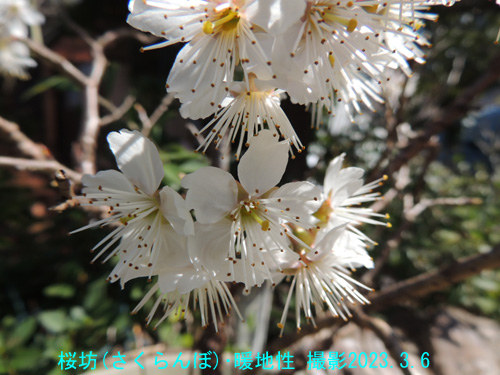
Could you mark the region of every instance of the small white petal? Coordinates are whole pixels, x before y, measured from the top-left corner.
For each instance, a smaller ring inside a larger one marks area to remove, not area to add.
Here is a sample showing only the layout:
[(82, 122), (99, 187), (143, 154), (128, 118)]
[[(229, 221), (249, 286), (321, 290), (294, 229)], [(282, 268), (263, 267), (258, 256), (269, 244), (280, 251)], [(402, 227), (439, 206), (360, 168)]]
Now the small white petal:
[(211, 224), (219, 221), (230, 212), (236, 206), (237, 202), (238, 187), (232, 175), (218, 168), (212, 167), (202, 167), (195, 172), (185, 176), (182, 180), (182, 186), (188, 190), (186, 200), (188, 209), (194, 209), (197, 221), (204, 224)]
[(104, 171), (100, 171), (95, 175), (84, 175), (82, 178), (82, 183), (84, 187), (82, 192), (86, 194), (93, 193), (99, 193), (100, 191), (99, 186), (104, 187), (117, 190), (117, 191), (130, 192), (135, 192), (134, 186), (131, 183), (123, 174), (117, 171), (113, 170), (106, 170)]
[(220, 273), (224, 264), (227, 260), (229, 250), (232, 245), (231, 221), (225, 218), (218, 222), (213, 224), (207, 224), (195, 223), (195, 235), (188, 238), (188, 247), (190, 258), (195, 268), (199, 270), (204, 269), (215, 275)]
[(345, 156), (345, 153), (342, 154), (334, 158), (329, 164), (325, 174), (324, 184), (324, 191), (327, 195), (332, 189), (335, 184), (335, 178), (336, 176), (342, 168)]
[(306, 1), (302, 0), (267, 0), (265, 1), (252, 1), (245, 7), (245, 13), (249, 21), (260, 26), (274, 35), (279, 35), (287, 31), (290, 25), (297, 21), (303, 16), (306, 5)]
[(288, 161), (289, 144), (285, 141), (279, 142), (277, 135), (268, 130), (262, 130), (258, 135), (251, 138), (249, 148), (242, 158), (238, 166), (238, 175), (240, 182), (245, 190), (252, 196), (258, 196), (263, 194), (278, 184), (284, 174)]
[(111, 149), (116, 159), (118, 166), (128, 179), (145, 193), (149, 195), (153, 195), (159, 186), (164, 174), (163, 166), (157, 148), (152, 142), (139, 132), (123, 129), (119, 132), (113, 132), (109, 133), (107, 138)]
[(200, 287), (205, 284), (210, 280), (209, 275), (205, 273), (201, 273), (191, 266), (181, 268), (173, 269), (168, 272), (164, 272), (159, 275), (158, 282), (162, 293), (168, 293), (176, 290), (180, 294), (188, 293), (195, 289)]
[(363, 186), (363, 180), (364, 170), (360, 168), (354, 167), (350, 167), (341, 170), (330, 183), (332, 187), (329, 191), (325, 189), (325, 194), (331, 194), (331, 198), (332, 206), (338, 205), (350, 197), (359, 189)]
[(321, 190), (316, 186), (308, 182), (292, 182), (284, 185), (270, 194), (271, 197), (281, 198), (284, 204), (289, 208), (291, 213), (295, 216), (299, 216), (305, 219), (314, 212), (318, 210), (321, 204), (320, 198), (321, 196)]
[(185, 200), (175, 191), (171, 188), (165, 185), (160, 192), (160, 197), (161, 211), (165, 217), (172, 225), (172, 226), (177, 233), (183, 235), (194, 235), (194, 226), (191, 214), (187, 208)]
[[(163, 1), (162, 4), (141, 0), (139, 1), (131, 1), (129, 4), (129, 11), (131, 12), (126, 21), (132, 26), (140, 30), (149, 32), (159, 37), (174, 40), (184, 37), (184, 41), (188, 41), (199, 31), (200, 27), (199, 18), (203, 16), (203, 12), (198, 9), (191, 9), (190, 6), (195, 4), (189, 4), (189, 1), (176, 0), (174, 1)], [(181, 2), (185, 3), (182, 10)]]
[(332, 253), (332, 251), (336, 243), (344, 232), (346, 231), (346, 225), (345, 224), (336, 227), (330, 230), (325, 234), (323, 235), (321, 240), (313, 247), (315, 251), (307, 256), (309, 260), (313, 261), (317, 261), (328, 254)]

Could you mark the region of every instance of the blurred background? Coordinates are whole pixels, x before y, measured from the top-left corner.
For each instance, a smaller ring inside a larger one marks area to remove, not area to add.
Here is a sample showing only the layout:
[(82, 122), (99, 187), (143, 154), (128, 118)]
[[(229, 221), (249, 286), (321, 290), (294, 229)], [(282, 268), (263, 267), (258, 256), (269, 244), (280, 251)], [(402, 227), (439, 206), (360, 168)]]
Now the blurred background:
[[(321, 182), (329, 160), (345, 151), (347, 164), (365, 168), (369, 180), (388, 174), (390, 179), (380, 190), (386, 197), (382, 209), (391, 215), (392, 228), (362, 228), (380, 244), (371, 250), (377, 268), (368, 272), (358, 271), (355, 277), (378, 291), (468, 257), (496, 252), (490, 263), (464, 273), (447, 275), (451, 285), (425, 290), (418, 297), (383, 302), (356, 316), (353, 323), (345, 324), (320, 316), (320, 329), (295, 333), (291, 314), (282, 340), (277, 325), (286, 299), (288, 284), (252, 292), (250, 297), (236, 296), (248, 323), (242, 325), (231, 316), (215, 345), (206, 340), (212, 333), (197, 326), (196, 313), (188, 314), (186, 322), (170, 319), (154, 330), (144, 324), (148, 306), (132, 317), (130, 313), (150, 286), (145, 280), (132, 280), (123, 288), (105, 281), (115, 262), (91, 265), (90, 249), (109, 232), (105, 228), (67, 235), (99, 215), (74, 208), (56, 209), (67, 197), (67, 181), (56, 181), (52, 172), (24, 170), (16, 167), (0, 167), (0, 374), (36, 374), (83, 373), (83, 368), (63, 371), (58, 363), (61, 352), (93, 352), (101, 359), (105, 352), (143, 350), (178, 353), (182, 350), (210, 348), (231, 352), (287, 350), (294, 353), (296, 370), (307, 370), (307, 353), (314, 350), (367, 352), (404, 349), (420, 360), (422, 352), (430, 352), (430, 367), (413, 370), (350, 369), (346, 374), (500, 374), (500, 273), (498, 266), (500, 235), (500, 46), (494, 44), (500, 25), (500, 7), (489, 0), (463, 0), (452, 7), (434, 7), (440, 22), (427, 24), (425, 33), (434, 45), (428, 49), (426, 65), (412, 64), (412, 77), (394, 71), (384, 88), (386, 105), (380, 105), (376, 113), (357, 114), (353, 125), (340, 108), (336, 118), (326, 118), (320, 130), (310, 129), (310, 114), (301, 107), (283, 101), (283, 106), (307, 150), (290, 163), (284, 180), (307, 179)], [(219, 154), (212, 150), (205, 156), (192, 152), (199, 145), (189, 129), (201, 128), (202, 122), (182, 120), (178, 112), (179, 103), (165, 96), (164, 82), (181, 45), (140, 53), (140, 47), (156, 42), (153, 37), (129, 35), (127, 0), (38, 1), (39, 9), (46, 15), (46, 23), (32, 32), (33, 38), (89, 74), (94, 56), (84, 37), (97, 38), (111, 30), (128, 30), (124, 35), (105, 45), (104, 53), (109, 63), (100, 84), (102, 117), (123, 106), (121, 116), (101, 126), (97, 142), (97, 170), (117, 168), (105, 141), (106, 133), (123, 128), (140, 129), (150, 125), (149, 135), (159, 147), (165, 167), (164, 183), (180, 190), (180, 178), (202, 166), (221, 163)], [(75, 149), (84, 117), (82, 88), (42, 57), (26, 82), (0, 76), (0, 116), (14, 123), (44, 150), (47, 157), (73, 169), (78, 155)], [(3, 128), (0, 133), (0, 155), (10, 157), (20, 157), (17, 145)]]

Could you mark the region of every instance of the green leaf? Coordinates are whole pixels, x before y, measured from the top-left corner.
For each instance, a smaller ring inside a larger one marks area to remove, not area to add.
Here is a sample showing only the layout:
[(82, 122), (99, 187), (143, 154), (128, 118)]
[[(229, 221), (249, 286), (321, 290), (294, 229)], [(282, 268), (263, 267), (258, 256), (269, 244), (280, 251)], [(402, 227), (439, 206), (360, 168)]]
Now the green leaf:
[(91, 311), (99, 307), (99, 305), (102, 305), (103, 301), (106, 300), (107, 286), (106, 282), (105, 282), (104, 278), (100, 278), (92, 282), (89, 286), (87, 294), (84, 299), (83, 306), (87, 311)]
[(472, 279), (472, 284), (476, 287), (481, 289), (485, 291), (493, 292), (499, 290), (500, 290), (500, 284), (497, 280), (490, 278), (482, 276), (483, 277), (477, 277)]
[(477, 305), (481, 311), (485, 314), (489, 315), (498, 310), (498, 305), (497, 301), (490, 298), (479, 296), (474, 299), (475, 306), (476, 305)]
[(42, 350), (35, 348), (20, 348), (14, 352), (12, 359), (10, 361), (10, 367), (16, 370), (31, 370), (37, 368), (40, 360), (42, 356)]
[(64, 76), (57, 75), (48, 78), (31, 87), (29, 90), (25, 91), (21, 97), (22, 100), (28, 100), (52, 88), (57, 88), (63, 91), (78, 91), (79, 89), (70, 79)]
[(54, 284), (47, 287), (43, 290), (44, 295), (48, 297), (52, 297), (65, 298), (65, 299), (73, 297), (75, 293), (75, 289), (72, 285), (68, 284)]
[(40, 313), (38, 317), (41, 325), (48, 331), (52, 333), (61, 333), (67, 328), (68, 324), (68, 318), (65, 311), (59, 310), (53, 310), (51, 311), (45, 311)]
[(70, 310), (70, 315), (73, 320), (86, 323), (91, 323), (92, 319), (86, 312), (83, 307), (79, 306), (73, 306)]
[(27, 340), (31, 338), (34, 333), (36, 329), (37, 323), (35, 317), (28, 317), (18, 324), (9, 336), (11, 336), (7, 340), (6, 345), (8, 348), (12, 348), (20, 346), (26, 342)]

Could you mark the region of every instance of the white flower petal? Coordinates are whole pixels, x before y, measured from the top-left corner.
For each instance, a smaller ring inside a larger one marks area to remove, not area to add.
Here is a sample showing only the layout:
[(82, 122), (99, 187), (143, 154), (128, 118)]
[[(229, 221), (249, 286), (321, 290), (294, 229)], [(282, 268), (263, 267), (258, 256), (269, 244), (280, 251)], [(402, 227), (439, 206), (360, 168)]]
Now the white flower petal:
[(234, 41), (231, 46), (225, 46), (221, 38), (215, 38), (211, 35), (199, 34), (189, 44), (185, 45), (179, 53), (167, 79), (167, 90), (175, 95), (185, 105), (182, 109), (182, 116), (194, 119), (211, 115), (217, 110), (218, 106), (227, 95), (226, 89), (233, 78), (235, 66), (235, 62), (227, 57), (221, 51), (224, 47), (224, 53), (228, 49), (235, 50)]
[(194, 235), (194, 226), (191, 214), (187, 208), (185, 200), (175, 191), (171, 188), (165, 185), (160, 192), (160, 206), (161, 211), (165, 217), (171, 224), (174, 229), (178, 234), (185, 235)]
[(163, 0), (161, 3), (157, 1), (156, 2), (140, 0), (138, 1), (130, 1), (129, 6), (130, 15), (128, 16), (127, 21), (130, 25), (140, 30), (149, 32), (159, 37), (174, 40), (184, 37), (184, 41), (188, 41), (199, 31), (200, 27), (199, 19), (203, 16), (203, 11), (195, 8), (191, 10), (191, 5), (198, 5), (191, 1), (173, 0)]
[(210, 279), (209, 275), (205, 273), (197, 271), (194, 267), (190, 266), (181, 268), (173, 269), (159, 274), (158, 282), (162, 293), (166, 293), (176, 291), (180, 294), (188, 293), (195, 289), (200, 287), (209, 281)]
[(219, 221), (230, 212), (236, 206), (237, 202), (238, 187), (232, 175), (218, 168), (212, 167), (202, 167), (195, 172), (185, 176), (182, 180), (182, 186), (188, 190), (186, 200), (188, 209), (194, 209), (197, 221), (204, 224), (211, 224)]
[(326, 171), (324, 183), (324, 194), (330, 197), (332, 208), (340, 205), (354, 194), (359, 189), (363, 186), (363, 180), (364, 170), (356, 167), (350, 167), (342, 169), (342, 165), (344, 160), (345, 154), (342, 154), (331, 161)]
[(157, 245), (162, 246), (158, 249), (160, 252), (160, 256), (163, 256), (163, 261), (156, 266), (154, 264), (155, 271), (159, 273), (162, 266), (173, 267), (185, 267), (191, 264), (187, 247), (187, 237), (174, 231), (174, 229), (168, 225), (162, 225), (161, 232), (162, 241)]
[(191, 260), (196, 269), (200, 270), (204, 269), (215, 275), (220, 273), (224, 264), (227, 260), (229, 250), (232, 245), (231, 221), (225, 218), (214, 224), (207, 224), (195, 223), (195, 235), (188, 238), (188, 249)]
[(331, 194), (331, 203), (333, 207), (337, 206), (352, 196), (359, 189), (363, 186), (363, 180), (364, 170), (360, 168), (354, 167), (350, 167), (341, 170), (335, 177), (331, 182), (332, 188), (330, 191), (325, 190), (325, 194)]
[(335, 180), (336, 176), (342, 168), (345, 156), (345, 153), (342, 154), (334, 158), (329, 164), (326, 171), (325, 176), (324, 183), (323, 185), (325, 194), (328, 194), (332, 189), (335, 184)]
[(145, 193), (149, 195), (153, 195), (159, 186), (164, 174), (163, 166), (157, 148), (152, 142), (139, 132), (123, 129), (119, 132), (113, 132), (109, 133), (107, 138), (111, 149), (116, 159), (118, 166), (128, 179)]
[(279, 35), (285, 32), (291, 24), (297, 21), (303, 16), (306, 5), (306, 1), (302, 0), (275, 0), (257, 1), (255, 0), (250, 2), (245, 8), (245, 15), (249, 21), (260, 26), (274, 35)]
[(331, 254), (336, 243), (339, 239), (346, 229), (346, 225), (340, 225), (330, 230), (323, 235), (321, 239), (314, 247), (314, 252), (307, 255), (307, 258), (312, 261), (317, 261), (329, 254)]
[(251, 138), (249, 148), (242, 158), (238, 166), (238, 175), (240, 182), (245, 190), (252, 196), (258, 196), (263, 194), (278, 184), (284, 174), (288, 161), (289, 144), (285, 141), (279, 142), (277, 135), (268, 130), (262, 130), (258, 135)]
[(135, 192), (134, 186), (131, 183), (125, 176), (125, 175), (117, 171), (113, 170), (107, 170), (103, 171), (99, 171), (96, 175), (84, 175), (82, 178), (82, 183), (84, 187), (82, 191), (84, 194), (99, 193), (101, 189), (98, 188), (101, 186), (119, 191), (128, 192)]
[(270, 194), (270, 197), (280, 198), (293, 216), (298, 216), (302, 218), (305, 218), (318, 210), (321, 204), (320, 198), (321, 196), (321, 190), (316, 186), (308, 182), (292, 182), (284, 185)]

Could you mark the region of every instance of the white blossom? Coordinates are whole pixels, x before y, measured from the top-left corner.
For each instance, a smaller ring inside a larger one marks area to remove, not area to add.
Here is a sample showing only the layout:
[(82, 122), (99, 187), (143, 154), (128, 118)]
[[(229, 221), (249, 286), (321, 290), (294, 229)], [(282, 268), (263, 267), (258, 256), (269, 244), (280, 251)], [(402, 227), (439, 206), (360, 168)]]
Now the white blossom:
[[(12, 76), (21, 79), (28, 79), (29, 75), (27, 71), (28, 68), (32, 68), (37, 66), (36, 61), (30, 57), (30, 52), (28, 47), (24, 43), (17, 41), (13, 41), (10, 37), (0, 36), (0, 74)], [(0, 33), (1, 35), (1, 26), (0, 28)]]
[[(264, 31), (273, 29), (277, 33), (283, 26), (283, 21), (280, 17), (280, 9), (284, 8), (283, 1), (231, 0), (226, 1), (216, 0), (197, 1), (179, 0), (153, 0), (137, 1), (131, 0), (129, 4), (130, 15), (127, 21), (133, 26), (144, 31), (148, 31), (167, 40), (157, 45), (146, 48), (157, 48), (181, 42), (189, 42), (178, 55), (167, 81), (167, 89), (175, 94), (185, 106), (182, 110), (182, 114), (193, 119), (210, 116), (214, 112), (227, 94), (237, 66), (241, 63), (246, 78), (251, 71), (261, 79), (270, 79), (274, 77), (271, 68), (272, 63), (262, 43), (273, 38)], [(300, 4), (300, 1), (294, 0), (293, 3)]]
[(366, 304), (370, 302), (354, 287), (359, 287), (368, 290), (372, 290), (349, 276), (349, 270), (361, 266), (372, 268), (373, 262), (366, 252), (360, 253), (352, 250), (345, 241), (341, 241), (341, 237), (345, 235), (346, 227), (342, 225), (326, 232), (317, 243), (311, 245), (311, 250), (298, 247), (297, 251), (300, 255), (300, 261), (289, 261), (288, 264), (282, 266), (284, 274), (293, 277), (281, 319), (278, 325), (282, 333), (284, 328), (292, 296), (295, 292), (295, 312), (297, 329), (301, 330), (301, 309), (307, 321), (308, 319), (315, 325), (313, 309), (322, 310), (326, 307), (334, 317), (340, 317), (346, 320), (351, 316), (346, 302), (353, 304), (357, 303)]
[(261, 254), (270, 240), (279, 251), (288, 251), (287, 229), (281, 224), (288, 221), (307, 227), (311, 227), (310, 216), (318, 208), (320, 192), (317, 187), (307, 182), (288, 183), (279, 188), (276, 187), (284, 173), (288, 160), (288, 152), (289, 146), (287, 142), (278, 142), (277, 135), (268, 130), (264, 130), (250, 140), (250, 146), (238, 165), (239, 183), (229, 173), (213, 167), (204, 167), (182, 179), (182, 186), (188, 190), (186, 197), (187, 207), (194, 210), (197, 221), (203, 224), (211, 224), (226, 220), (230, 226), (231, 244), (226, 255), (228, 261), (246, 262), (251, 265), (260, 264), (267, 269), (280, 266), (274, 261), (269, 265)]
[(364, 170), (356, 167), (341, 168), (346, 154), (342, 154), (331, 161), (326, 171), (323, 187), (324, 193), (324, 203), (318, 214), (323, 220), (327, 220), (331, 228), (342, 223), (348, 223), (352, 225), (356, 225), (363, 223), (382, 225), (390, 227), (390, 223), (381, 220), (378, 218), (389, 218), (387, 214), (382, 214), (374, 212), (371, 208), (359, 207), (362, 204), (372, 202), (381, 198), (381, 193), (372, 191), (381, 185), (383, 181), (387, 180), (387, 175), (372, 182), (365, 184), (363, 178)]
[[(365, 15), (360, 5), (354, 1), (320, 0), (308, 0), (305, 12), (300, 20), (292, 25), (281, 41), (276, 39), (273, 57), (279, 65), (278, 75), (287, 74), (290, 78), (307, 83), (314, 93), (314, 99), (309, 102), (319, 102), (333, 112), (333, 107), (336, 102), (355, 103), (361, 100), (371, 107), (371, 100), (381, 101), (380, 90), (374, 77), (382, 73), (383, 67), (379, 62), (382, 58), (373, 59), (372, 57), (383, 53), (375, 37), (376, 32), (360, 28)], [(310, 94), (303, 92), (304, 87), (299, 86), (292, 88), (286, 88), (293, 101), (303, 104), (307, 104), (304, 99), (309, 100)]]
[[(45, 19), (43, 15), (31, 5), (30, 0), (3, 0), (0, 4), (0, 25), (9, 31), (11, 35), (24, 36), (27, 31), (28, 26), (33, 25), (39, 25), (43, 23)], [(23, 35), (19, 35), (18, 33), (23, 34)], [(21, 32), (20, 30), (26, 30)]]
[(291, 146), (295, 147), (299, 153), (304, 149), (294, 130), (292, 125), (280, 106), (281, 95), (285, 92), (276, 88), (276, 81), (263, 81), (255, 79), (252, 72), (249, 76), (250, 82), (250, 90), (244, 82), (233, 82), (229, 91), (230, 95), (219, 107), (221, 108), (210, 122), (201, 129), (200, 133), (209, 132), (199, 147), (204, 153), (210, 143), (218, 145), (226, 134), (233, 143), (237, 143), (236, 159), (239, 160), (243, 144), (248, 147), (248, 139), (267, 128), (280, 135), (290, 142)]
[(153, 274), (153, 266), (161, 252), (171, 253), (171, 261), (175, 263), (175, 249), (185, 235), (193, 234), (193, 224), (191, 216), (185, 206), (185, 202), (179, 194), (169, 187), (164, 187), (158, 191), (164, 172), (158, 151), (152, 142), (137, 131), (129, 131), (124, 129), (119, 132), (111, 132), (108, 136), (108, 142), (122, 173), (114, 170), (99, 171), (95, 176), (86, 175), (81, 179), (84, 186), (83, 193), (78, 199), (81, 205), (109, 206), (108, 216), (72, 232), (72, 234), (91, 227), (112, 225), (116, 228), (94, 247), (92, 251), (102, 247), (94, 261), (108, 250), (112, 249), (104, 261), (116, 254), (120, 254), (120, 261), (110, 276), (111, 282), (123, 277), (126, 282), (145, 265), (149, 268), (149, 277)]
[(29, 76), (27, 69), (37, 65), (35, 60), (31, 58), (29, 48), (22, 42), (16, 39), (28, 38), (29, 32), (29, 26), (39, 25), (44, 22), (44, 16), (31, 6), (29, 0), (3, 0), (0, 4), (0, 74), (7, 75), (26, 80)]
[(154, 285), (143, 298), (133, 311), (135, 313), (144, 306), (144, 304), (156, 294), (155, 302), (147, 318), (147, 324), (150, 323), (159, 307), (163, 302), (163, 309), (161, 319), (156, 323), (156, 327), (172, 314), (177, 315), (179, 319), (183, 318), (191, 302), (193, 311), (199, 309), (203, 328), (208, 326), (210, 315), (214, 322), (215, 330), (218, 331), (218, 321), (224, 321), (224, 315), (229, 313), (233, 308), (242, 321), (243, 320), (229, 289), (223, 281), (217, 279), (210, 273), (202, 269), (196, 269), (190, 261), (187, 245), (188, 237), (183, 236), (182, 240), (174, 250), (174, 258), (177, 262), (173, 261), (172, 254), (162, 251), (154, 265), (154, 274), (158, 275), (158, 279)]

